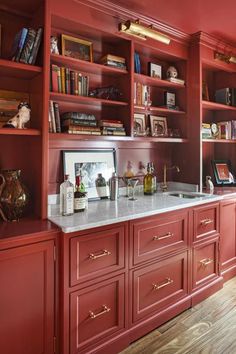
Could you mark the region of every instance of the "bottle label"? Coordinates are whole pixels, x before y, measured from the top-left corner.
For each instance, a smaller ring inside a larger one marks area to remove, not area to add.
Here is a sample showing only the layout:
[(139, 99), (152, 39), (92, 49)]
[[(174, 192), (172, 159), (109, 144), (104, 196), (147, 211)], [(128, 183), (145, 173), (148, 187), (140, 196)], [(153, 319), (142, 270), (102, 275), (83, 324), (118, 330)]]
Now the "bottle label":
[(64, 198), (63, 209), (62, 211), (63, 215), (73, 214), (74, 210), (74, 194), (73, 187), (67, 187), (64, 194)]
[(75, 198), (74, 201), (74, 210), (76, 211), (81, 210), (86, 208), (87, 204), (87, 197), (82, 197), (84, 198)]

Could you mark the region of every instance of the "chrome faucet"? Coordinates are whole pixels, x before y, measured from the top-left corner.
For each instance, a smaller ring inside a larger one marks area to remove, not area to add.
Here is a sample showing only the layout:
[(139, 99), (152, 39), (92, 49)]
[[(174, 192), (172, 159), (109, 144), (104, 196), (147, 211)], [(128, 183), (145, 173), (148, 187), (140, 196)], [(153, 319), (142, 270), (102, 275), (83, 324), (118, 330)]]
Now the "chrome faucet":
[(166, 192), (168, 188), (167, 183), (167, 170), (170, 170), (175, 169), (177, 173), (178, 172), (179, 174), (180, 170), (179, 167), (175, 165), (171, 167), (167, 167), (166, 163), (164, 166), (163, 175), (163, 183), (161, 184), (161, 188), (162, 192)]

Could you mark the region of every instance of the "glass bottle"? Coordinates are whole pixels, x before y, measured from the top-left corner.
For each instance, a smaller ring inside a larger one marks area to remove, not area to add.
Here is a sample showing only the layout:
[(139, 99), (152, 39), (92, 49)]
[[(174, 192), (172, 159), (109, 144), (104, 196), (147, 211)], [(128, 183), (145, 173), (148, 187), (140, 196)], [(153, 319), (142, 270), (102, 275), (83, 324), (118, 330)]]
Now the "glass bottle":
[(72, 215), (74, 211), (74, 188), (73, 184), (69, 181), (69, 175), (65, 175), (64, 180), (64, 181), (60, 186), (60, 213), (64, 216)]
[(87, 194), (85, 190), (85, 187), (83, 183), (80, 175), (77, 175), (76, 178), (76, 183), (74, 195), (74, 211), (75, 213), (84, 211), (86, 209), (87, 203)]
[(157, 179), (155, 171), (154, 163), (152, 162), (151, 161), (151, 166), (153, 177), (153, 185), (154, 193), (157, 193)]
[(101, 199), (106, 199), (108, 198), (108, 194), (107, 185), (105, 178), (102, 175), (102, 173), (98, 173), (98, 176), (96, 180), (95, 179), (95, 183), (98, 195)]
[(154, 194), (154, 177), (153, 172), (152, 163), (149, 162), (147, 165), (147, 172), (145, 176), (144, 177), (143, 184), (144, 194), (146, 195), (150, 195)]

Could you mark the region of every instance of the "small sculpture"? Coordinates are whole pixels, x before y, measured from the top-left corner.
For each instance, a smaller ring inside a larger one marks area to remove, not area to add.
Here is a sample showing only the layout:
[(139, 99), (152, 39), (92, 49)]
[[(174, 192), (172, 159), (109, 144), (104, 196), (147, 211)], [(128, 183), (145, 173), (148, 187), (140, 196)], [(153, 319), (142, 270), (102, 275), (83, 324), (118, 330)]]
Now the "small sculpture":
[(213, 183), (211, 179), (211, 176), (206, 176), (206, 189), (212, 194), (214, 191), (214, 187)]
[(55, 36), (51, 36), (50, 39), (50, 50), (51, 54), (59, 54), (58, 45), (58, 38)]
[(178, 73), (177, 69), (173, 66), (171, 66), (167, 69), (166, 76), (167, 74), (167, 78), (176, 78), (178, 77)]
[(2, 127), (11, 128), (25, 129), (25, 125), (30, 119), (30, 115), (31, 109), (30, 105), (26, 102), (21, 102), (18, 106), (18, 113), (12, 118), (8, 120), (8, 122)]

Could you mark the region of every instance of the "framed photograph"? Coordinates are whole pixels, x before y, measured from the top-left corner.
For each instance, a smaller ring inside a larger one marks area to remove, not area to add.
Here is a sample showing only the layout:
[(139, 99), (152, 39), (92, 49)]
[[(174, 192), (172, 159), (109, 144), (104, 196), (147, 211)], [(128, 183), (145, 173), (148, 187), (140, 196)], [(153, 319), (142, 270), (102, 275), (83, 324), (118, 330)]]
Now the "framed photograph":
[(172, 108), (170, 107), (175, 107), (176, 105), (176, 98), (175, 93), (167, 92), (167, 90), (164, 94), (164, 101), (166, 106)]
[(162, 69), (161, 65), (156, 64), (149, 62), (148, 64), (148, 68), (149, 76), (160, 79), (162, 79)]
[(85, 40), (70, 36), (62, 34), (61, 37), (61, 41), (62, 55), (77, 59), (83, 60), (91, 62), (93, 61), (92, 44), (93, 43)]
[(167, 136), (168, 134), (167, 122), (167, 118), (165, 117), (156, 116), (150, 115), (150, 121), (151, 135), (154, 136)]
[(212, 165), (216, 183), (218, 185), (226, 185), (233, 184), (235, 183), (235, 179), (231, 171), (231, 164), (229, 160), (212, 160)]
[(142, 136), (146, 135), (146, 125), (145, 114), (134, 113), (134, 134), (137, 136)]
[[(115, 149), (108, 149), (104, 150), (67, 150), (63, 151), (63, 162), (64, 174), (69, 174), (70, 181), (75, 185), (75, 178), (78, 173), (82, 176), (82, 182), (84, 183), (89, 199), (93, 199), (102, 198), (109, 195), (108, 181), (112, 177), (112, 173), (116, 171), (116, 158)], [(104, 189), (97, 183), (98, 179), (101, 180), (101, 176), (106, 181), (106, 185)]]

